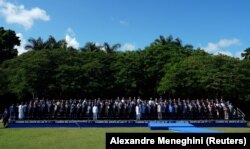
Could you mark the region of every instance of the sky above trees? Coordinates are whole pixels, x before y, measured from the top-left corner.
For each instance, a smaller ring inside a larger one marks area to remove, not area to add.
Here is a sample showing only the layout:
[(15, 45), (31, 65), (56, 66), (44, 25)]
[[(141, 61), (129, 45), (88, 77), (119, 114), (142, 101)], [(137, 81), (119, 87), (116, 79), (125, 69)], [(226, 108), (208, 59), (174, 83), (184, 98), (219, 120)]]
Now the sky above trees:
[(66, 0), (55, 1), (47, 0), (0, 0), (0, 23), (4, 28), (15, 30), (22, 41), (22, 45), (18, 48), (19, 54), (25, 51), (23, 48), (27, 44), (30, 37), (37, 38), (40, 36), (45, 39), (50, 35), (54, 36), (58, 39), (65, 39), (68, 45), (75, 48), (82, 47), (85, 43), (90, 41), (99, 44), (106, 42), (113, 44), (117, 43), (121, 43), (121, 50), (135, 50), (139, 48), (143, 48), (160, 35), (171, 35), (182, 38), (185, 44), (192, 44), (195, 48), (200, 47), (213, 54), (223, 53), (232, 56), (239, 57), (243, 50), (250, 46), (249, 31), (250, 21), (248, 18), (250, 11), (248, 8), (250, 2), (246, 0), (237, 1), (235, 0), (207, 0), (203, 1), (197, 0), (136, 0), (138, 1), (130, 0), (119, 1), (111, 0), (76, 0), (72, 1)]

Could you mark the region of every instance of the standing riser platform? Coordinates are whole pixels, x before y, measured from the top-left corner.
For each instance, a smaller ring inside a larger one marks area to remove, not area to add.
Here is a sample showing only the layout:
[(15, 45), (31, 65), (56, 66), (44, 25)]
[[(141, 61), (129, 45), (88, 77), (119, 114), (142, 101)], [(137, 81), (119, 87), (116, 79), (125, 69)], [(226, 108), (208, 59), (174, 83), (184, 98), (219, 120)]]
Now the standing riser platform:
[[(20, 120), (16, 121), (13, 121), (9, 123), (9, 128), (33, 128), (38, 127), (36, 128), (49, 127), (82, 127), (86, 128), (89, 127), (148, 127), (151, 121), (133, 121), (135, 120), (129, 121), (120, 120), (116, 121), (115, 120), (109, 121), (105, 120), (91, 121), (74, 121), (70, 120), (64, 121), (51, 121), (45, 120), (47, 121), (41, 120), (40, 120), (18, 121)], [(160, 127), (159, 124), (164, 123), (168, 123), (169, 127), (173, 127), (171, 126), (175, 124), (169, 124), (172, 123), (184, 123), (182, 124), (178, 124), (180, 125), (188, 127), (192, 125), (196, 127), (247, 127), (247, 121), (243, 120), (239, 120), (235, 121), (234, 120), (230, 121), (201, 121), (197, 120), (193, 121), (177, 121), (172, 120), (170, 121), (153, 121), (155, 126), (159, 125), (158, 129), (159, 127), (162, 131), (161, 125)]]

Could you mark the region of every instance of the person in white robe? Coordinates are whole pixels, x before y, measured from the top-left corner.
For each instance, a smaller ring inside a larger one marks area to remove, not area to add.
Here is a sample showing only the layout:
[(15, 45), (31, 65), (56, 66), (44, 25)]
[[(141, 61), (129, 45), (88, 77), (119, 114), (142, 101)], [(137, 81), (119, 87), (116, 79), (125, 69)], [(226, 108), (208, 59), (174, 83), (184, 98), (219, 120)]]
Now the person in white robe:
[(135, 109), (136, 113), (136, 120), (140, 120), (140, 108), (138, 104), (137, 104)]
[(93, 120), (97, 120), (98, 108), (96, 105), (94, 105), (92, 110), (93, 116)]
[(18, 107), (18, 116), (19, 120), (23, 120), (24, 118), (24, 109), (23, 104), (20, 104)]

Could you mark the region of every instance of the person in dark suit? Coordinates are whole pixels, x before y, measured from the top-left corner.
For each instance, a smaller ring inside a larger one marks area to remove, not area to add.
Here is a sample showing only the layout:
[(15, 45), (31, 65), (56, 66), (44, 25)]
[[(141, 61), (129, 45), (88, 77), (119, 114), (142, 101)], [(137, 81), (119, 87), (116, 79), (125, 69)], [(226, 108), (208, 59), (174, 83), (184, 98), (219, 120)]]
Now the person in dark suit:
[(6, 129), (8, 126), (8, 122), (9, 116), (8, 111), (6, 108), (5, 110), (2, 117), (3, 119), (3, 125)]

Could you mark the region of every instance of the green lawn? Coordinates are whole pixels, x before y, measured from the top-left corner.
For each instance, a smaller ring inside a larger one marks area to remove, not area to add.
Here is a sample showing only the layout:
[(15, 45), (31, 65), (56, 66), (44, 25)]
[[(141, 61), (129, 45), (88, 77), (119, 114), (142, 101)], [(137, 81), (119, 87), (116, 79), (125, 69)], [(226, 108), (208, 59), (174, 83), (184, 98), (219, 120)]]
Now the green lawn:
[[(0, 126), (0, 149), (105, 149), (105, 133), (108, 132), (172, 132), (170, 131), (152, 131), (147, 128), (81, 128), (83, 129), (75, 128), (32, 128), (10, 129), (5, 129)], [(210, 129), (217, 130), (223, 132), (246, 132), (250, 133), (250, 128), (208, 128)]]
[[(20, 129), (0, 129), (0, 148), (3, 149), (105, 149), (105, 133), (108, 132), (153, 132), (146, 128), (81, 128), (83, 129), (75, 128), (25, 128)], [(163, 132), (169, 132), (168, 130)], [(161, 130), (157, 132), (162, 132)]]
[(207, 128), (209, 129), (216, 130), (220, 132), (229, 133), (250, 133), (250, 127), (246, 128), (233, 128), (228, 127), (224, 128)]

